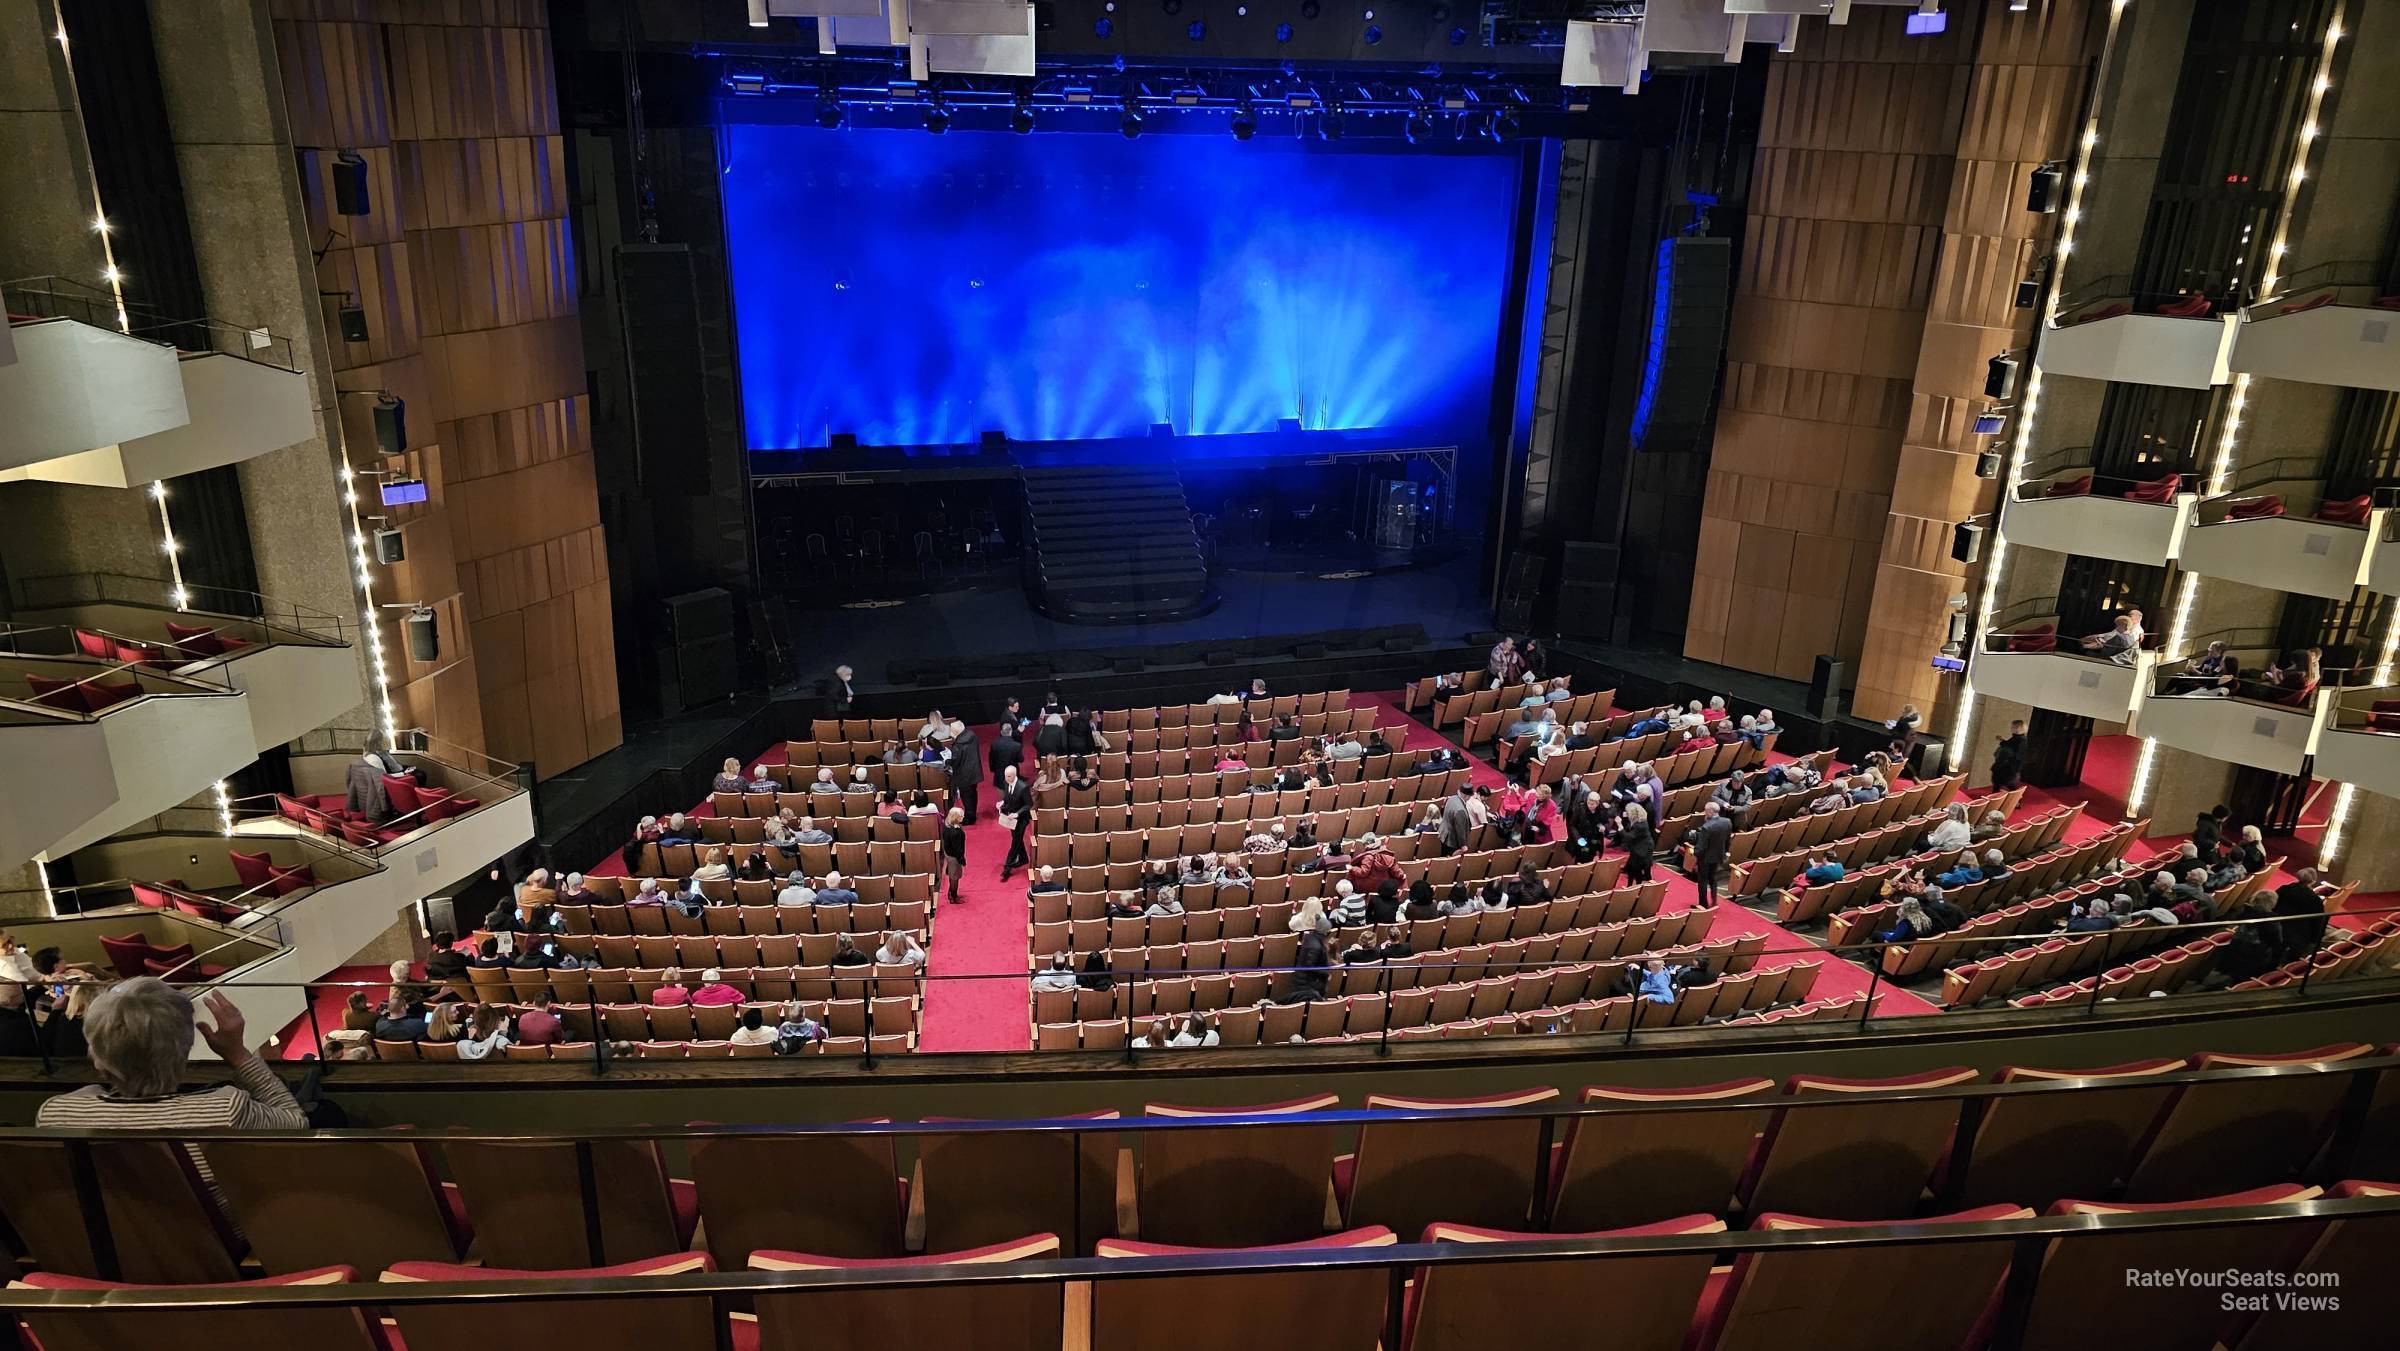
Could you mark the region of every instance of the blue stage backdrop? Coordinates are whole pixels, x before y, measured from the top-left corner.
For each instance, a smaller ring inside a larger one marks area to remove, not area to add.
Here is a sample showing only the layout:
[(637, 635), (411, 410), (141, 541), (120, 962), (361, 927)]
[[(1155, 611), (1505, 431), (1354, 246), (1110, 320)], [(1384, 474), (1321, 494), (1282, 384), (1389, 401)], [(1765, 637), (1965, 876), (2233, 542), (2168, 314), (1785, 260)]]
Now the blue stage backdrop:
[(1184, 435), (1268, 431), (1289, 416), (1308, 428), (1416, 427), (1478, 446), (1484, 440), (1517, 195), (1516, 155), (1410, 153), (1197, 135), (1032, 134), (736, 124), (726, 127), (725, 207), (732, 257), (749, 446), (760, 451), (822, 448), (839, 431), (872, 445), (972, 444), (988, 428), (1022, 441), (1140, 436), (1162, 421)]

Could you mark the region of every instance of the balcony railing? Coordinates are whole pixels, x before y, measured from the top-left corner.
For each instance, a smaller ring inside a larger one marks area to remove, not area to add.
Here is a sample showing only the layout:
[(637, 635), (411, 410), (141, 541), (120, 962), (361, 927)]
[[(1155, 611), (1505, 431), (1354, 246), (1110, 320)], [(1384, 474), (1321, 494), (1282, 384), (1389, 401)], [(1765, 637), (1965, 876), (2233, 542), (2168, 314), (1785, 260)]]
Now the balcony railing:
[(0, 297), (11, 317), (70, 320), (165, 344), (187, 353), (211, 352), (294, 370), (299, 369), (292, 341), (261, 328), (249, 328), (215, 319), (168, 317), (134, 304), (122, 307), (128, 325), (119, 327), (119, 304), (113, 292), (56, 276), (38, 276), (0, 282)]

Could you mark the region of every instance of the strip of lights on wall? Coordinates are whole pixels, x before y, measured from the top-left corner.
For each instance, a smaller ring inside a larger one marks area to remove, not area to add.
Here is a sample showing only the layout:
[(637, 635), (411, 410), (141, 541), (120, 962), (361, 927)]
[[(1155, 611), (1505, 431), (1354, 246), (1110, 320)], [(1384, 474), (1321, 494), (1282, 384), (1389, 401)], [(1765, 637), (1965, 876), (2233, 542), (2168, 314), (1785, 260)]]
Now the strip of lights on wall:
[(387, 749), (397, 749), (399, 727), (373, 594), (371, 564), (355, 473), (346, 462), (338, 472), (345, 506), (350, 516), (350, 540), (353, 550), (356, 581), (360, 596), (362, 632), (366, 641), (374, 682), (378, 721)]
[[(103, 254), (102, 281), (110, 290), (118, 331), (131, 334), (130, 317), (124, 299), (124, 275), (113, 252), (114, 225), (108, 220), (96, 175), (91, 178), (92, 229), (99, 238)], [(190, 596), (180, 566), (180, 544), (174, 533), (166, 485), (162, 479), (151, 483), (149, 494), (158, 516), (160, 547), (169, 567), (172, 603), (179, 613), (190, 610)], [(73, 106), (80, 110), (80, 98), (70, 53), (70, 39), (64, 23), (62, 0), (53, 0), (53, 36), (60, 49), (61, 66)], [(213, 788), (223, 834), (232, 835), (234, 823), (229, 787), (222, 779)], [(38, 860), (46, 900), (51, 899), (45, 859)]]
[[(2257, 294), (2261, 299), (2272, 297), (2282, 276), (2289, 247), (2289, 235), (2314, 143), (2320, 135), (2319, 116), (2332, 84), (2331, 70), (2343, 31), (2344, 4), (2336, 2), (2324, 32), (2315, 76), (2306, 102), (2292, 168), (2285, 184), (2274, 226), (2267, 264)], [(2235, 376), (2205, 486), (2204, 497), (2223, 493), (2235, 468), (2251, 377), (2244, 372)], [(2159, 660), (2163, 663), (2181, 659), (2198, 593), (2199, 575), (2186, 571), (2180, 577), (2169, 630)], [(2128, 819), (2138, 813), (2147, 802), (2159, 749), (2156, 739), (2144, 737), (2125, 805)], [(2349, 784), (2339, 791), (2320, 852), (2320, 862), (2329, 865), (2335, 857), (2354, 794)], [(2386, 662), (2388, 666), (2392, 634), (2386, 633)]]
[[(2042, 380), (2037, 343), (2015, 415), (2015, 432), (2001, 481), (1999, 529), (1992, 531), (1991, 552), (1984, 571), (1973, 634), (1987, 634), (1998, 610), (2008, 549), (2004, 517), (2021, 481), (2040, 403)], [(2046, 330), (2056, 321), (2060, 299), (2066, 292), (2064, 280), (2089, 181), (2090, 165), (2098, 144), (2097, 101), (2076, 145), (2067, 205), (2053, 252), (2054, 264), (2040, 329)], [(1946, 758), (1949, 769), (1958, 769), (1967, 755), (1970, 726), (1977, 698), (1971, 665), (1958, 700)], [(2096, 89), (2115, 48), (2124, 12), (2131, 0), (2114, 0), (2094, 84)]]

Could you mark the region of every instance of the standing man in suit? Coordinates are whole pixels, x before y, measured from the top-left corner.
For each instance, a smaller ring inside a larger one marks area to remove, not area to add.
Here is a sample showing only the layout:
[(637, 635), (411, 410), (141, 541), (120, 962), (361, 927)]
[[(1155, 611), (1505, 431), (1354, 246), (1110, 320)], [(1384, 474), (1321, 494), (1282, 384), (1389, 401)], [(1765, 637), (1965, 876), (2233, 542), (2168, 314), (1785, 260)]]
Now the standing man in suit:
[(826, 682), (825, 693), (830, 701), (833, 716), (847, 716), (855, 702), (854, 675), (853, 669), (845, 664), (835, 666), (830, 680)]
[(2023, 719), (2011, 721), (2006, 735), (1997, 741), (1991, 759), (1991, 787), (1998, 791), (2006, 791), (2021, 786), (2023, 782), (2023, 768), (2027, 742), (2027, 725)]
[(983, 768), (982, 754), (979, 738), (963, 721), (951, 722), (949, 777), (951, 789), (967, 824), (977, 820), (979, 790)]
[(1728, 866), (1733, 823), (1723, 812), (1719, 803), (1712, 800), (1703, 805), (1703, 819), (1698, 828), (1694, 855), (1696, 879), (1699, 887), (1699, 905), (1713, 907), (1717, 902), (1719, 885)]
[(1455, 853), (1466, 847), (1477, 827), (1471, 802), (1472, 788), (1462, 783), (1458, 792), (1444, 803), (1439, 820), (1438, 837), (1444, 853)]

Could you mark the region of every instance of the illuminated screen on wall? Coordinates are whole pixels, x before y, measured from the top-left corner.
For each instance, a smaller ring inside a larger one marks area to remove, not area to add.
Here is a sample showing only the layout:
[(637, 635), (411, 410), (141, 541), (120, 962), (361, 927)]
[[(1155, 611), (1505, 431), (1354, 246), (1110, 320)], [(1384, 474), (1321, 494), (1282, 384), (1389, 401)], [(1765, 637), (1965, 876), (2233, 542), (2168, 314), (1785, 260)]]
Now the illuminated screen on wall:
[(1497, 331), (1507, 287), (1518, 169), (1514, 153), (1427, 154), (1189, 134), (1039, 134), (735, 124), (726, 129), (725, 199), (749, 445), (762, 451), (818, 448), (845, 431), (868, 445), (972, 444), (987, 429), (1024, 441), (1140, 436), (1162, 421), (1187, 434), (1270, 431), (1285, 417), (1313, 428), (1411, 427), (1477, 437), (1490, 404)]

